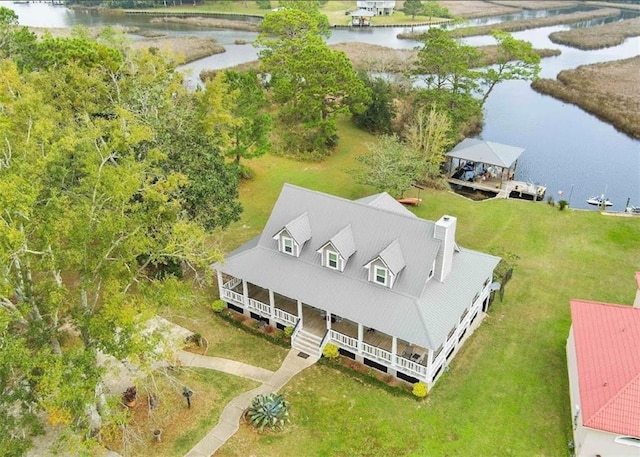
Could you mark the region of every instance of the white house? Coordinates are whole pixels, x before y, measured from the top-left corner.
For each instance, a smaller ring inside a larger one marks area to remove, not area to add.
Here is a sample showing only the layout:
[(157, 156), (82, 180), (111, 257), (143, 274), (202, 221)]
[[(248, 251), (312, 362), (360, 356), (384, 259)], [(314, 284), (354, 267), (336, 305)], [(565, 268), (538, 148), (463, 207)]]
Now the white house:
[(377, 16), (392, 15), (396, 4), (396, 0), (357, 0), (356, 5), (358, 9), (373, 12)]
[(339, 347), (342, 354), (374, 368), (410, 382), (423, 381), (431, 387), (460, 347), (482, 320), (488, 306), (493, 272), (500, 258), (459, 247), (455, 241), (456, 217), (444, 216), (437, 222), (422, 220), (385, 193), (353, 201), (285, 184), (261, 235), (229, 254), (223, 263), (216, 264), (220, 296), (230, 308), (283, 329), (288, 326), (293, 327), (292, 346), (302, 352), (318, 356), (329, 341)]
[(640, 307), (634, 307), (577, 300), (571, 300), (572, 325), (567, 344), (567, 357), (575, 452), (575, 457), (640, 457)]

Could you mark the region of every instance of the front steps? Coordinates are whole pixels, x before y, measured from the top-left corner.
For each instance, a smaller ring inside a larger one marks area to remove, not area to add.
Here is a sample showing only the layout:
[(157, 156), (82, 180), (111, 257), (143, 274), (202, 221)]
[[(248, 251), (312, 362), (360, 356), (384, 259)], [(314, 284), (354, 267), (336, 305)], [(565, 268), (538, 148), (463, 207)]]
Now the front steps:
[(292, 348), (304, 353), (308, 354), (314, 357), (320, 358), (322, 354), (321, 351), (320, 346), (322, 342), (322, 338), (304, 330), (305, 329), (300, 329), (292, 341)]

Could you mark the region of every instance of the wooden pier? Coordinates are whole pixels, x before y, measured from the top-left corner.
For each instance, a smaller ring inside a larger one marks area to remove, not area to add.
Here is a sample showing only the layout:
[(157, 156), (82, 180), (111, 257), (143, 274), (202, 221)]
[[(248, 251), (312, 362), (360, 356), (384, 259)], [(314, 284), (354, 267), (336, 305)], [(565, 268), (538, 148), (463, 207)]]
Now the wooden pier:
[(546, 187), (522, 181), (513, 180), (501, 181), (497, 179), (480, 180), (472, 181), (466, 181), (452, 178), (448, 178), (448, 182), (454, 186), (459, 186), (481, 191), (495, 194), (495, 198), (518, 198), (536, 201), (543, 201), (546, 191)]

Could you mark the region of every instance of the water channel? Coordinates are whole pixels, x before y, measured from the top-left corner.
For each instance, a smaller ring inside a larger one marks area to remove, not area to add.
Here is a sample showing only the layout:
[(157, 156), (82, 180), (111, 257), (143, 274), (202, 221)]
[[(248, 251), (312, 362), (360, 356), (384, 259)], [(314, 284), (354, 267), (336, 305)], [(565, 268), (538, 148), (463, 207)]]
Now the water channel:
[[(611, 210), (623, 211), (628, 197), (633, 205), (640, 206), (640, 143), (577, 107), (534, 92), (528, 82), (512, 81), (497, 85), (485, 104), (485, 123), (480, 138), (525, 148), (518, 167), (516, 179), (527, 180), (548, 186), (547, 194), (558, 200), (560, 190), (574, 208), (594, 209), (585, 203), (588, 197), (605, 193), (615, 203)], [(3, 6), (11, 8), (19, 15), (21, 24), (42, 27), (54, 27), (120, 25), (164, 32), (168, 35), (192, 35), (212, 37), (227, 49), (225, 53), (198, 60), (183, 67), (193, 80), (204, 68), (223, 68), (256, 59), (256, 50), (252, 45), (235, 45), (235, 40), (254, 41), (256, 33), (243, 31), (207, 29), (177, 24), (154, 24), (145, 16), (100, 13), (96, 11), (78, 11), (42, 3), (18, 4), (3, 2)], [(640, 37), (629, 38), (619, 46), (593, 51), (583, 51), (552, 43), (547, 36), (552, 32), (569, 29), (571, 26), (561, 25), (513, 33), (516, 38), (531, 41), (536, 48), (556, 48), (562, 51), (560, 56), (543, 59), (541, 77), (554, 78), (559, 71), (587, 64), (629, 58), (640, 54)], [(361, 30), (334, 28), (328, 43), (353, 42), (365, 42), (400, 49), (410, 49), (416, 47), (416, 42), (397, 39), (396, 34), (407, 31), (404, 27)], [(509, 15), (507, 19), (528, 18), (563, 13), (568, 10), (549, 10), (541, 12), (526, 11), (517, 16)], [(465, 39), (469, 44), (491, 44), (491, 38), (484, 36)], [(505, 17), (473, 19), (473, 24), (485, 24), (505, 20)], [(608, 22), (612, 19), (600, 19), (589, 24)]]

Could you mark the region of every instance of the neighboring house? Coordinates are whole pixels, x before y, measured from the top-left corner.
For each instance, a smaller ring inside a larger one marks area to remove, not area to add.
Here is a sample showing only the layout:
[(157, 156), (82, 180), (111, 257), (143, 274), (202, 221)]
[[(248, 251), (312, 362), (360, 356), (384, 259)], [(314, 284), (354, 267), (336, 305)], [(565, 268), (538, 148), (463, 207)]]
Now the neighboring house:
[[(577, 300), (571, 300), (572, 325), (567, 344), (567, 357), (575, 452), (576, 457), (640, 457), (640, 300), (636, 300), (634, 307)], [(636, 273), (636, 278), (640, 297), (640, 273)]]
[(358, 9), (364, 10), (372, 12), (377, 16), (389, 15), (393, 14), (394, 9), (396, 5), (396, 0), (359, 0), (355, 3)]
[(459, 247), (455, 241), (456, 217), (444, 216), (436, 223), (418, 218), (386, 193), (379, 194), (353, 201), (285, 184), (262, 234), (229, 254), (223, 263), (216, 264), (220, 296), (230, 308), (280, 328), (293, 327), (292, 346), (304, 353), (319, 356), (327, 342), (339, 346), (342, 354), (374, 368), (410, 382), (423, 381), (431, 387), (460, 347), (482, 320), (489, 304), (493, 271), (500, 258)]

